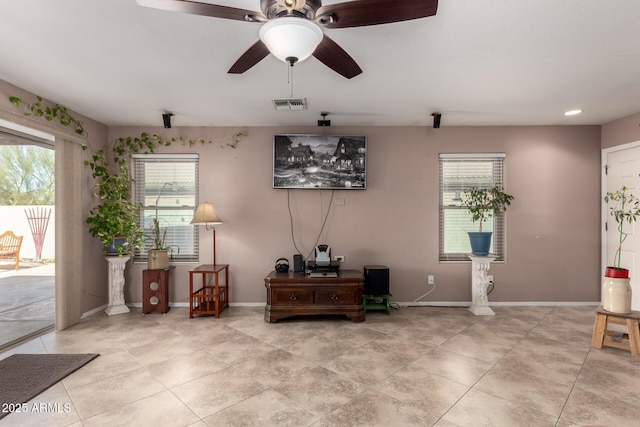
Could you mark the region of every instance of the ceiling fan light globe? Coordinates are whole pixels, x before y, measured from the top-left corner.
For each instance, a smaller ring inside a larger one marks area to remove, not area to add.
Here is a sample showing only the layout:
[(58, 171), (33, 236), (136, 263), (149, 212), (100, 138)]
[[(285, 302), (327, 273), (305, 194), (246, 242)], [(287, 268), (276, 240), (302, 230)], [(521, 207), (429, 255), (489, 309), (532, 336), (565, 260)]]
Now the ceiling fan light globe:
[(280, 17), (272, 20), (263, 25), (259, 32), (259, 37), (273, 55), (282, 61), (287, 62), (287, 58), (297, 58), (298, 62), (302, 61), (310, 56), (315, 50), (323, 38), (323, 33), (320, 27), (312, 21), (303, 18), (293, 17)]

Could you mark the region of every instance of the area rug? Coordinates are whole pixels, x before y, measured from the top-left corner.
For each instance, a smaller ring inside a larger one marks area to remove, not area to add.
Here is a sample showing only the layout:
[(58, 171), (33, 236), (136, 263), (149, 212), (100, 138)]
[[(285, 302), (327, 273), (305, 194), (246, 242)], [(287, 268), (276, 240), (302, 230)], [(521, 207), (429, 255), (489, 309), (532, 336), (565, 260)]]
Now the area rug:
[(12, 405), (17, 405), (27, 402), (98, 356), (98, 354), (15, 354), (0, 361), (0, 418), (10, 414)]

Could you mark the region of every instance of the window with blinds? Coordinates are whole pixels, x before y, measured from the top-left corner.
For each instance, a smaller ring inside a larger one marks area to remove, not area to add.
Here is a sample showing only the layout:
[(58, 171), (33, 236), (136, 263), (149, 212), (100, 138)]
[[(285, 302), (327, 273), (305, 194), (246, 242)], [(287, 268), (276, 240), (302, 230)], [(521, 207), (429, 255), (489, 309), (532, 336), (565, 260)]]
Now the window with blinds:
[[(133, 155), (134, 165), (134, 199), (141, 207), (139, 218), (139, 223), (144, 232), (150, 235), (152, 219), (157, 218), (162, 229), (166, 229), (166, 244), (172, 251), (172, 262), (197, 262), (199, 258), (198, 235), (197, 227), (190, 225), (198, 202), (198, 155), (182, 154), (165, 155), (161, 154)], [(146, 261), (151, 244), (149, 238), (145, 246), (134, 253), (134, 261)]]
[[(462, 205), (462, 194), (465, 189), (474, 188), (489, 188), (497, 184), (504, 186), (504, 154), (440, 154), (439, 159), (440, 200), (439, 205), (439, 261), (469, 261), (468, 255), (471, 251), (467, 231), (479, 231), (479, 224), (471, 220), (471, 215)], [(503, 213), (489, 219), (483, 223), (483, 231), (493, 231), (493, 236), (490, 252), (499, 261), (504, 260), (504, 215)]]

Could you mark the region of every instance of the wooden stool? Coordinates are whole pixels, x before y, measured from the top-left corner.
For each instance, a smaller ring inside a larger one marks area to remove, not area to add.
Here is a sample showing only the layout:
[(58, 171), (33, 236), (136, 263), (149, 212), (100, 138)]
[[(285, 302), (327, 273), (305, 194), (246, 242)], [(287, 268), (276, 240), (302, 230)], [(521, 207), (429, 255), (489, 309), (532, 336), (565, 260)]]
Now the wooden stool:
[[(599, 349), (605, 346), (613, 347), (625, 350), (629, 350), (633, 356), (640, 356), (640, 311), (633, 311), (627, 314), (619, 313), (613, 313), (605, 310), (601, 306), (597, 308), (592, 339), (592, 347)], [(614, 341), (611, 337), (614, 333), (606, 329), (608, 324), (627, 325), (627, 332), (623, 333), (621, 341)]]

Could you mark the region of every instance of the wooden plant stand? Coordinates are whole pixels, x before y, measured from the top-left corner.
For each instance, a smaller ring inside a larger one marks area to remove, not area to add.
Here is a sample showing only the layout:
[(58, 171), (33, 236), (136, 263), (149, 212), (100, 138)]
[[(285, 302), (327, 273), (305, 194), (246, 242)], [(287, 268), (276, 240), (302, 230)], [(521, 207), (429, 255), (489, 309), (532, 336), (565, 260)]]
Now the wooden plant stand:
[[(600, 349), (604, 346), (612, 347), (630, 351), (633, 356), (640, 356), (640, 311), (633, 311), (629, 313), (615, 313), (604, 310), (602, 306), (597, 308), (592, 339), (592, 348)], [(621, 341), (612, 340), (614, 333), (606, 329), (608, 324), (627, 325), (627, 332), (623, 334)]]

